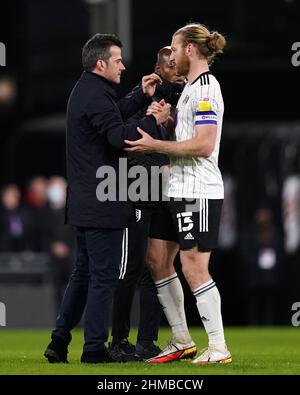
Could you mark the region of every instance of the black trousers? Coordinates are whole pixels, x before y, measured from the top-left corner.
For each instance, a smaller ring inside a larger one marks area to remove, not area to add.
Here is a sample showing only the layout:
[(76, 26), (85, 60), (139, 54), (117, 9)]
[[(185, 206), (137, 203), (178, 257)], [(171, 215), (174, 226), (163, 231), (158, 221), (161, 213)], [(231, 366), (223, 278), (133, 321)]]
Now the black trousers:
[(51, 270), (53, 285), (55, 292), (56, 312), (58, 314), (62, 301), (65, 289), (69, 279), (72, 268), (73, 260), (73, 256), (62, 257), (62, 258), (52, 255), (51, 256)]
[(157, 297), (157, 292), (150, 273), (145, 261), (148, 235), (151, 223), (151, 217), (153, 213), (153, 208), (146, 208), (139, 211), (137, 217), (138, 221), (130, 225), (128, 229), (128, 260), (126, 273), (124, 278), (119, 280), (117, 288), (115, 292), (113, 305), (112, 336), (116, 339), (122, 339), (128, 337), (130, 329), (130, 317), (132, 304), (136, 288), (139, 285), (140, 293), (140, 314), (137, 341), (153, 341), (157, 340), (159, 327), (162, 314), (162, 309)]
[(76, 228), (77, 244), (77, 255), (74, 269), (70, 277), (56, 322), (56, 327), (52, 334), (52, 339), (59, 337), (68, 343), (71, 341), (71, 330), (79, 323), (85, 307), (84, 332), (85, 341), (83, 351), (98, 351), (104, 348), (104, 343), (108, 340), (110, 314), (114, 291), (116, 287), (120, 271), (121, 262), (124, 262), (122, 254), (122, 245), (124, 233), (124, 229), (97, 229), (78, 227)]

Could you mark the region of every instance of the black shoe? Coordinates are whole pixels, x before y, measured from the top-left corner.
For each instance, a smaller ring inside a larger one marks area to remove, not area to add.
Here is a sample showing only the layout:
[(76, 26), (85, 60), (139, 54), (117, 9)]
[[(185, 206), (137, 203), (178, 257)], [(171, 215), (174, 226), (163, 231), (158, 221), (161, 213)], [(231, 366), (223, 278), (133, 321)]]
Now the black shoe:
[(67, 357), (68, 351), (68, 344), (59, 338), (54, 338), (47, 347), (44, 353), (44, 355), (48, 360), (49, 363), (68, 363)]
[(89, 363), (91, 364), (102, 363), (119, 362), (115, 360), (109, 355), (107, 348), (104, 349), (99, 351), (84, 351), (82, 354), (81, 359), (81, 363)]
[(146, 360), (154, 357), (158, 355), (162, 350), (151, 341), (141, 341), (136, 344), (135, 349), (136, 354), (142, 359), (140, 360)]
[(126, 338), (119, 341), (114, 341), (110, 344), (109, 345), (108, 352), (113, 359), (118, 362), (120, 362), (141, 361), (141, 358), (136, 354), (135, 350), (135, 346), (130, 343), (129, 342)]

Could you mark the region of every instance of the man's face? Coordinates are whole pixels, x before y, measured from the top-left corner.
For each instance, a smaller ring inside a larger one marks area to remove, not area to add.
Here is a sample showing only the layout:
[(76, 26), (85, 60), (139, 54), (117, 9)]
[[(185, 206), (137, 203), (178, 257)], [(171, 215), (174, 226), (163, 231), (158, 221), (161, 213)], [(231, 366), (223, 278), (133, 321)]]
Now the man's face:
[(119, 85), (122, 72), (126, 69), (122, 62), (121, 50), (122, 49), (117, 46), (111, 46), (110, 51), (110, 57), (108, 61), (105, 65), (104, 70), (102, 76), (108, 80), (117, 84)]
[(167, 55), (162, 56), (162, 60), (160, 64), (156, 66), (156, 70), (162, 78), (172, 83), (181, 84), (184, 82), (184, 78), (182, 76), (178, 76), (176, 71), (176, 67), (174, 62), (170, 61), (171, 52), (170, 50), (170, 55), (165, 54)]
[(170, 61), (175, 63), (176, 69), (176, 73), (180, 76), (187, 76), (188, 73), (190, 69), (190, 61), (188, 57), (185, 53), (185, 48), (182, 43), (180, 35), (177, 35), (173, 37), (173, 38), (171, 46), (172, 53), (170, 59)]

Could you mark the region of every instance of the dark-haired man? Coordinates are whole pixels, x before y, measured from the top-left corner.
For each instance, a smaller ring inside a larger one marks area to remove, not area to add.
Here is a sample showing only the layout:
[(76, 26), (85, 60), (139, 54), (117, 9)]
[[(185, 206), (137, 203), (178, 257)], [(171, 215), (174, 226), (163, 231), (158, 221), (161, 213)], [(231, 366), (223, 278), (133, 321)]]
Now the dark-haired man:
[[(143, 77), (141, 88), (117, 103), (113, 86), (120, 83), (121, 74), (125, 69), (122, 60), (120, 40), (115, 35), (96, 34), (84, 45), (82, 53), (82, 63), (85, 70), (70, 95), (67, 111), (67, 167), (68, 187), (66, 209), (66, 222), (76, 227), (77, 243), (77, 256), (74, 269), (70, 278), (52, 336), (52, 340), (44, 354), (49, 362), (67, 362), (67, 347), (71, 340), (71, 330), (80, 320), (85, 307), (84, 334), (85, 341), (80, 362), (89, 363), (99, 363), (112, 361), (106, 350), (105, 344), (108, 334), (110, 308), (114, 290), (120, 273), (126, 268), (127, 248), (127, 226), (133, 214), (132, 204), (127, 200), (122, 200), (119, 196), (119, 160), (124, 154), (124, 139), (129, 138), (134, 140), (139, 137), (136, 131), (137, 125), (146, 128), (156, 134), (157, 124), (165, 122), (169, 114), (169, 105), (165, 104), (161, 115), (146, 116), (139, 121), (126, 124), (124, 122), (146, 104), (149, 97), (153, 96), (157, 84), (161, 79), (155, 74)], [(109, 186), (113, 191), (114, 197), (109, 199), (98, 188), (101, 183), (106, 181), (104, 169), (108, 169), (115, 174), (115, 184)]]

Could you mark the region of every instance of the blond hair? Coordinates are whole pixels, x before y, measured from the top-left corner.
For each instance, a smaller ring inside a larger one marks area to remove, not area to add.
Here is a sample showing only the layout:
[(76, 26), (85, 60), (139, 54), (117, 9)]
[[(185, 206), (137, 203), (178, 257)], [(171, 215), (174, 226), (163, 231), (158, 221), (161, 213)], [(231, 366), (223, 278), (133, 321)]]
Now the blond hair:
[(189, 24), (177, 30), (173, 36), (180, 35), (184, 46), (189, 45), (187, 44), (191, 43), (195, 44), (198, 50), (199, 54), (205, 57), (210, 64), (217, 53), (223, 53), (223, 50), (226, 44), (226, 40), (223, 35), (215, 31), (210, 32), (204, 25), (196, 23), (192, 23), (194, 24)]

